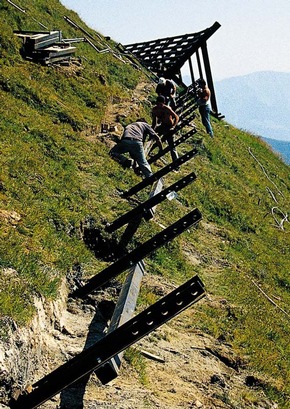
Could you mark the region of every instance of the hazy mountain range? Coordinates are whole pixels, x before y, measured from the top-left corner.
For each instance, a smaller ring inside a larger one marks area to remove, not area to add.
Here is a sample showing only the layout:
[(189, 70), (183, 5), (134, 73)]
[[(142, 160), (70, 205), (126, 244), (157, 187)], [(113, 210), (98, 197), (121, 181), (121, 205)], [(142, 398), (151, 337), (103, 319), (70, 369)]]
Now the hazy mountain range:
[(290, 164), (290, 102), (289, 98), (290, 92), (290, 73), (272, 72), (258, 72), (243, 76), (234, 77), (215, 82), (215, 89), (219, 112), (225, 116), (225, 120), (238, 128), (243, 129), (252, 133), (260, 136), (276, 151), (280, 153), (285, 162)]
[(264, 138), (262, 139), (269, 144), (272, 148), (275, 151), (280, 154), (285, 163), (289, 164), (290, 166), (290, 142), (288, 141), (283, 141), (274, 139)]

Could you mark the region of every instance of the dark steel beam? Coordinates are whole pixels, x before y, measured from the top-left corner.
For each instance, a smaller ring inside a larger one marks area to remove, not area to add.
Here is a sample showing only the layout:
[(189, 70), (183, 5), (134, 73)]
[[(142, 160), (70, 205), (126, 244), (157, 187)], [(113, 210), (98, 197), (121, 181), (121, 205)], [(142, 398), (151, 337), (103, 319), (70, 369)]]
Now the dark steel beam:
[(182, 97), (178, 98), (176, 102), (178, 107), (176, 110), (177, 114), (181, 116), (181, 118), (182, 118), (184, 111), (188, 109), (195, 110), (197, 105), (196, 104), (196, 96), (191, 92), (186, 92)]
[[(130, 271), (122, 288), (108, 331), (111, 332), (112, 328), (116, 329), (120, 325), (131, 318), (133, 315), (137, 300), (142, 278), (145, 273), (144, 262), (140, 260)], [(96, 373), (100, 381), (105, 384), (118, 376), (120, 367), (122, 362), (122, 353), (112, 358), (103, 365)], [(139, 226), (143, 216), (138, 215), (135, 219), (131, 220), (128, 225), (126, 230), (123, 235), (119, 244), (124, 247), (133, 236)], [(150, 198), (159, 193), (163, 188), (164, 183), (162, 178), (160, 178), (150, 192), (149, 197)], [(155, 208), (149, 210), (148, 214), (152, 212), (152, 218)]]
[(196, 58), (198, 67), (199, 77), (199, 78), (203, 78), (203, 72), (202, 68), (201, 63), (199, 52), (199, 50), (197, 50), (196, 53)]
[[(148, 220), (154, 216), (155, 209), (156, 205), (154, 208), (148, 210), (144, 215), (142, 214), (138, 214), (138, 216), (131, 220), (129, 222), (126, 229), (121, 238), (119, 244), (121, 248), (122, 248), (126, 247), (129, 242), (130, 241), (137, 230), (142, 220), (143, 216), (145, 220)], [(149, 199), (150, 198), (159, 193), (163, 188), (164, 182), (163, 183), (163, 178), (160, 178), (153, 186), (153, 187), (149, 195)]]
[(86, 284), (75, 291), (71, 296), (78, 297), (82, 297), (90, 293), (120, 274), (124, 271), (138, 262), (150, 253), (174, 238), (193, 225), (197, 224), (201, 220), (202, 216), (198, 209), (195, 209), (183, 217), (173, 224), (151, 238), (144, 243), (103, 270), (91, 278)]
[(128, 224), (124, 232), (121, 237), (119, 244), (120, 248), (126, 248), (126, 247), (131, 240), (134, 235), (138, 229), (140, 225), (143, 218), (143, 214), (139, 214), (136, 218), (132, 219)]
[(173, 37), (169, 37), (146, 42), (124, 45), (124, 49), (128, 50), (141, 60), (144, 64), (147, 67), (157, 75), (159, 76), (166, 76), (166, 78), (174, 78), (178, 76), (182, 67), (195, 52), (200, 48), (202, 44), (210, 38), (221, 25), (216, 21), (212, 26), (197, 33), (186, 34)]
[(78, 29), (89, 37), (93, 40), (94, 40), (94, 37), (89, 33), (78, 25), (78, 24), (68, 17), (66, 16), (64, 16), (64, 19), (72, 26), (77, 29)]
[[(159, 151), (159, 152), (152, 156), (149, 156), (148, 159), (147, 158), (149, 164), (153, 163), (161, 157), (168, 153), (172, 150), (172, 147), (171, 146), (167, 146), (167, 147)], [(174, 141), (173, 146), (175, 147), (179, 145), (184, 142), (192, 136), (197, 132), (196, 128), (191, 129), (191, 130)]]
[(210, 99), (212, 110), (216, 115), (218, 113), (218, 109), (217, 104), (215, 93), (213, 81), (211, 70), (209, 57), (206, 43), (204, 43), (204, 44), (201, 48), (203, 57), (204, 65), (205, 69), (206, 79), (208, 86), (211, 91), (211, 95)]
[[(115, 308), (108, 331), (109, 332), (115, 329), (128, 320), (133, 316), (137, 301), (142, 279), (145, 273), (144, 261), (141, 261), (131, 268), (122, 287), (122, 289)], [(106, 384), (117, 377), (121, 366), (123, 353), (120, 353), (112, 358), (96, 371), (96, 375), (103, 384)], [(130, 228), (126, 229), (126, 236), (122, 235), (121, 244), (124, 245), (124, 240), (133, 237), (129, 233), (135, 233), (136, 227), (140, 225), (141, 218), (136, 218), (133, 223), (134, 227), (130, 226)], [(163, 179), (160, 178), (150, 192), (149, 199), (162, 191), (164, 184)], [(149, 209), (148, 216), (153, 217), (156, 207)]]
[(11, 409), (35, 409), (70, 385), (96, 370), (112, 357), (124, 350), (138, 341), (187, 308), (201, 299), (205, 296), (205, 287), (197, 275), (188, 281), (124, 324), (106, 336), (90, 347), (79, 354), (32, 385), (32, 392), (20, 395), (18, 399), (10, 402)]
[(196, 179), (196, 174), (193, 172), (178, 181), (163, 190), (159, 193), (151, 197), (144, 202), (132, 209), (115, 220), (111, 223), (106, 226), (105, 230), (111, 233), (124, 225), (139, 214), (145, 214), (153, 207), (165, 200), (167, 195), (171, 192), (177, 192), (181, 190)]
[[(143, 214), (138, 214), (136, 217), (129, 221), (129, 222), (121, 238), (119, 243), (120, 249), (125, 248), (134, 235), (138, 228), (143, 218)], [(149, 198), (160, 192), (162, 190), (164, 182), (163, 183), (163, 178), (160, 178), (153, 186), (151, 191), (149, 195)], [(148, 216), (149, 218), (149, 213), (151, 214), (152, 212), (152, 217), (155, 210), (156, 209), (150, 209), (150, 211), (148, 211)], [(146, 215), (144, 215), (145, 220), (147, 220)]]
[(135, 194), (144, 188), (148, 186), (153, 184), (153, 183), (173, 170), (179, 167), (193, 157), (198, 153), (198, 151), (195, 147), (194, 149), (188, 152), (171, 163), (153, 174), (153, 175), (149, 177), (144, 179), (136, 185), (127, 191), (123, 192), (122, 195), (124, 197), (128, 197), (134, 194)]
[(194, 73), (192, 61), (191, 56), (190, 57), (188, 60), (190, 70), (191, 80), (191, 84), (193, 84), (195, 82)]

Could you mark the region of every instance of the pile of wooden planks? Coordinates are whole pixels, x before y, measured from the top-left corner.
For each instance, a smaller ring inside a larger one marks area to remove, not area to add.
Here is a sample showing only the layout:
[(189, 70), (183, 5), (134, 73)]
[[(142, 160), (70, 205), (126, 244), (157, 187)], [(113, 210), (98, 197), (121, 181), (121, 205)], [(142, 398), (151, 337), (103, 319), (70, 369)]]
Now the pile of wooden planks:
[(70, 60), (71, 56), (75, 53), (76, 47), (71, 46), (71, 44), (65, 40), (62, 39), (62, 35), (61, 31), (44, 31), (40, 32), (28, 31), (14, 31), (14, 34), (23, 39), (23, 45), (21, 51), (24, 58), (32, 60), (40, 63), (46, 65), (56, 63), (54, 62), (66, 61)]

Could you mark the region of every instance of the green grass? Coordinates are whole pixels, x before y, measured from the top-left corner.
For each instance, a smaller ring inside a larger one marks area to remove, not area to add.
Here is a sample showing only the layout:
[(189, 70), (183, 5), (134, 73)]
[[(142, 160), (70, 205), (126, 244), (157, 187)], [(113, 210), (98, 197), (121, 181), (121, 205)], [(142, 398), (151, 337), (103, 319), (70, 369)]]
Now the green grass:
[[(118, 195), (117, 189), (126, 190), (141, 180), (130, 170), (125, 170), (108, 157), (109, 148), (103, 138), (86, 138), (90, 131), (100, 129), (101, 122), (106, 120), (107, 105), (113, 102), (130, 103), (132, 91), (140, 81), (146, 80), (142, 73), (123, 63), (110, 54), (98, 54), (86, 43), (77, 44), (77, 54), (80, 64), (73, 69), (46, 67), (23, 60), (19, 53), (21, 41), (13, 35), (13, 30), (35, 30), (40, 29), (32, 18), (45, 22), (49, 27), (61, 29), (65, 38), (81, 35), (64, 21), (63, 15), (67, 15), (85, 27), (76, 14), (67, 10), (54, 0), (49, 3), (39, 0), (36, 5), (23, 0), (20, 6), (30, 11), (24, 15), (5, 2), (0, 3), (0, 68), (0, 170), (0, 318), (14, 319), (20, 326), (29, 323), (34, 314), (33, 299), (35, 295), (51, 299), (58, 298), (59, 283), (76, 266), (80, 266), (85, 276), (91, 276), (108, 264), (95, 256), (82, 239), (82, 226), (87, 219), (93, 220), (96, 228), (103, 231), (105, 222), (110, 222), (131, 208), (131, 204)], [(246, 358), (248, 367), (272, 380), (265, 387), (267, 394), (280, 402), (281, 408), (286, 408), (290, 393), (289, 330), (289, 317), (269, 301), (255, 285), (254, 282), (289, 315), (290, 296), (289, 223), (284, 223), (285, 230), (279, 229), (272, 215), (272, 208), (277, 207), (283, 212), (289, 214), (290, 180), (289, 168), (257, 137), (234, 128), (223, 121), (212, 120), (216, 138), (208, 139), (197, 117), (198, 134), (178, 148), (180, 153), (190, 150), (195, 142), (199, 145), (199, 155), (182, 166), (180, 174), (167, 175), (166, 186), (194, 170), (198, 179), (179, 192), (177, 200), (165, 201), (159, 206), (154, 219), (148, 223), (143, 221), (128, 248), (132, 249), (166, 227), (197, 207), (203, 215), (202, 222), (151, 254), (145, 260), (148, 274), (158, 275), (179, 285), (195, 274), (200, 275), (213, 301), (195, 305), (194, 329), (200, 329), (217, 338), (222, 337), (231, 344), (237, 353)], [(138, 308), (148, 306), (160, 297), (151, 290), (142, 287)], [(140, 115), (150, 118), (149, 106), (146, 100), (137, 112), (130, 112), (122, 121), (126, 124)], [(137, 195), (140, 201), (147, 199), (149, 188)], [(112, 242), (120, 238), (125, 227), (112, 235)], [(111, 239), (104, 231), (104, 237)], [(93, 31), (86, 27), (93, 36)]]
[(146, 366), (145, 359), (139, 351), (133, 348), (128, 348), (125, 352), (124, 356), (126, 361), (132, 366), (137, 373), (141, 384), (146, 385), (148, 384), (148, 375), (146, 372)]

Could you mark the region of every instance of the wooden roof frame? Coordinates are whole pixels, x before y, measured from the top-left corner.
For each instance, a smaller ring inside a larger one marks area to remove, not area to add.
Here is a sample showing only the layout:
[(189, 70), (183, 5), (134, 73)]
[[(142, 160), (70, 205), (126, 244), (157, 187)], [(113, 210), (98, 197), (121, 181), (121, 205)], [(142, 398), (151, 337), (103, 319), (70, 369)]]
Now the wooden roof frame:
[[(197, 78), (204, 78), (206, 81), (211, 91), (211, 102), (212, 112), (216, 117), (220, 117), (217, 106), (207, 46), (207, 40), (222, 26), (216, 21), (212, 26), (199, 32), (154, 40), (141, 43), (122, 45), (123, 51), (132, 55), (146, 68), (158, 77), (163, 77), (172, 79), (179, 85), (187, 87), (183, 82), (181, 74), (181, 69), (187, 61), (190, 69), (192, 85)], [(191, 57), (195, 54), (198, 69), (198, 73), (194, 73), (193, 65)]]

